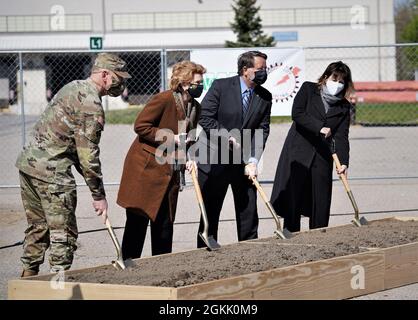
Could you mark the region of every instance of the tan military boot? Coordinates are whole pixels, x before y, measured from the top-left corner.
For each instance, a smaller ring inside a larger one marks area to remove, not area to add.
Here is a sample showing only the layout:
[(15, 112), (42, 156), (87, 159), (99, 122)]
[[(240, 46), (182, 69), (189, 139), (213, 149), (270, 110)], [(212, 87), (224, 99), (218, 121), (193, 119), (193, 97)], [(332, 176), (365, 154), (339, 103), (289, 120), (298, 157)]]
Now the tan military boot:
[(38, 271), (27, 269), (29, 270), (23, 270), (21, 276), (21, 278), (27, 277), (34, 276), (38, 275)]

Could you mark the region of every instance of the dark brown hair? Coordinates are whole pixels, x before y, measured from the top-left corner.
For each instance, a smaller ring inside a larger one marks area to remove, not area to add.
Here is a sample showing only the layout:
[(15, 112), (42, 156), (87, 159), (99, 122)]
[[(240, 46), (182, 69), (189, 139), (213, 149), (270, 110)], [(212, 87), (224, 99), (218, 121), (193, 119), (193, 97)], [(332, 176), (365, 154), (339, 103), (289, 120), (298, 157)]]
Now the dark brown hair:
[(344, 82), (344, 88), (342, 92), (345, 97), (349, 97), (354, 91), (354, 87), (353, 83), (350, 68), (346, 64), (341, 61), (330, 63), (324, 72), (318, 80), (318, 87), (322, 87), (331, 76), (335, 74), (336, 76), (341, 78)]
[(266, 60), (267, 60), (267, 55), (259, 51), (247, 51), (239, 56), (238, 61), (238, 75), (242, 75), (244, 66), (245, 67), (250, 68), (254, 67), (254, 58), (256, 57), (260, 57)]

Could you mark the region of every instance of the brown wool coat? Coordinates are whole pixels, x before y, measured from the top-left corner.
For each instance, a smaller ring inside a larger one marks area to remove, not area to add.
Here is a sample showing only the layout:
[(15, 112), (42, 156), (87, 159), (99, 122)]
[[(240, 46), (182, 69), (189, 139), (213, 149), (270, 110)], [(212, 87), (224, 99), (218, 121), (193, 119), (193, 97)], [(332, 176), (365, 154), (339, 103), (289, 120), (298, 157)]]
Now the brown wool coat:
[[(133, 208), (140, 214), (148, 216), (154, 222), (164, 196), (168, 192), (171, 221), (174, 221), (177, 203), (179, 188), (179, 176), (178, 172), (174, 172), (171, 164), (166, 163), (162, 165), (158, 163), (155, 157), (156, 149), (163, 141), (156, 141), (156, 134), (159, 129), (168, 129), (173, 133), (168, 133), (167, 142), (173, 143), (174, 139), (174, 135), (179, 133), (178, 122), (186, 119), (186, 115), (183, 107), (180, 103), (176, 103), (172, 89), (158, 94), (153, 97), (138, 116), (135, 122), (134, 127), (137, 137), (132, 144), (125, 159), (123, 171), (119, 190), (118, 194), (117, 203), (124, 208)], [(193, 99), (188, 130), (196, 126), (200, 111), (200, 105)]]

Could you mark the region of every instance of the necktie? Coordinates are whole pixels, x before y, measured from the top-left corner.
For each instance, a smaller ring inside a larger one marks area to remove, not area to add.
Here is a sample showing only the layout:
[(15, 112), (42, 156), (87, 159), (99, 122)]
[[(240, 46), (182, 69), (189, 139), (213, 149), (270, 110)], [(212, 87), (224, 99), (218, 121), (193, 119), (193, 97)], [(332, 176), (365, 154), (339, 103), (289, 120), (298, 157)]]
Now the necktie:
[(244, 90), (242, 101), (243, 105), (243, 117), (244, 115), (244, 118), (247, 113), (251, 99), (251, 92), (248, 88), (245, 92)]

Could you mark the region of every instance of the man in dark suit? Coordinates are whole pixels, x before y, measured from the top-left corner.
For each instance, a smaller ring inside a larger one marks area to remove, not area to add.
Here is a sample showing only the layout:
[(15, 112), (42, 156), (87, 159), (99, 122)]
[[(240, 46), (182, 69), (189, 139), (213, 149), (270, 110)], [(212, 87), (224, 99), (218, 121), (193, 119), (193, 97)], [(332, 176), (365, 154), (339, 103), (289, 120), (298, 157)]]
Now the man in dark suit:
[[(251, 177), (257, 176), (257, 166), (269, 134), (272, 99), (271, 93), (260, 85), (267, 80), (266, 65), (267, 55), (258, 51), (250, 51), (242, 54), (238, 60), (238, 75), (233, 77), (215, 80), (202, 102), (202, 110), (199, 123), (206, 134), (206, 139), (200, 142), (207, 146), (209, 161), (205, 162), (201, 156), (198, 161), (198, 178), (209, 221), (209, 234), (217, 238), (218, 225), (223, 202), (229, 185), (231, 185), (234, 199), (236, 215), (238, 237), (239, 241), (257, 238), (258, 220), (256, 201), (256, 190), (252, 182)], [(204, 243), (198, 236), (198, 247), (205, 247)], [(199, 232), (203, 230), (203, 221), (200, 220)]]

